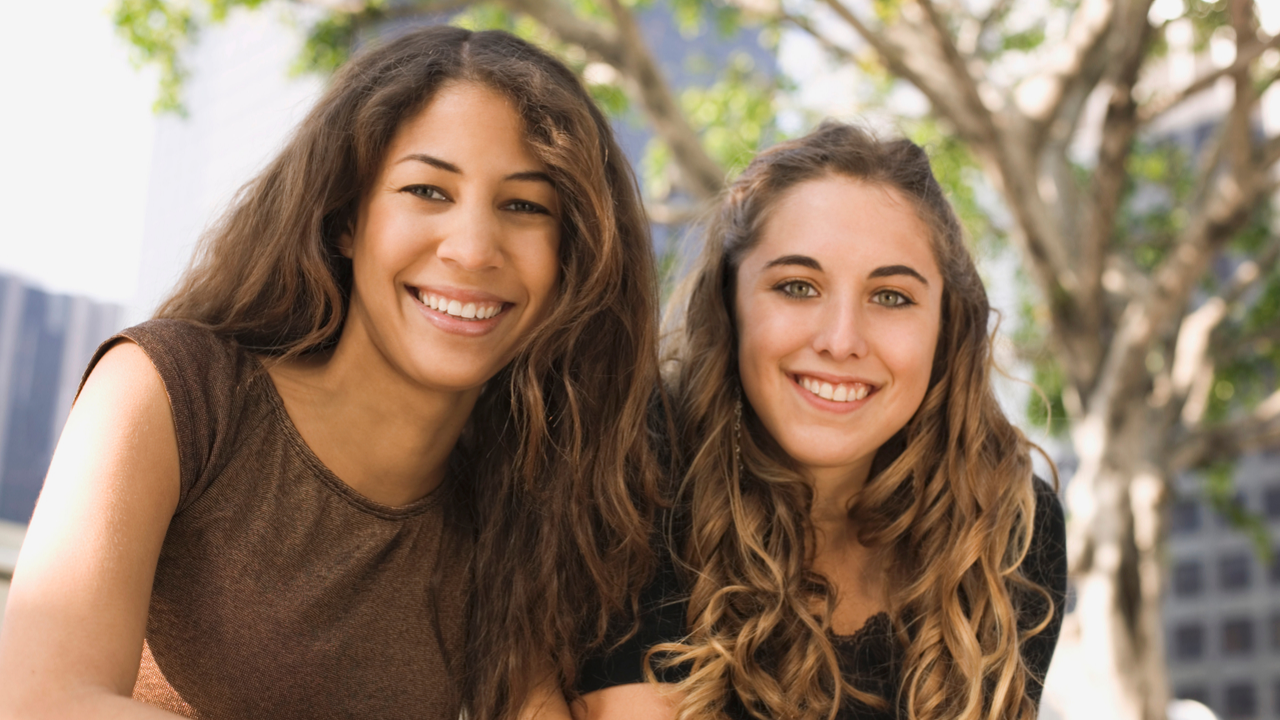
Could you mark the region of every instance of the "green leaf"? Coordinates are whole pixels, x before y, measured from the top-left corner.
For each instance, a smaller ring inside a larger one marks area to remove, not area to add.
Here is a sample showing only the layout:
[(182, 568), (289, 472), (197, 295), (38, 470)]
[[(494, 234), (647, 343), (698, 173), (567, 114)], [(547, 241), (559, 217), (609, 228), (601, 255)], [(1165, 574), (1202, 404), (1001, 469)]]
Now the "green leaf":
[(160, 88), (152, 108), (157, 112), (172, 112), (186, 114), (180, 99), (181, 87), (189, 72), (180, 60), (180, 54), (191, 42), (195, 34), (196, 26), (190, 5), (185, 2), (165, 2), (161, 0), (117, 0), (111, 11), (112, 20), (117, 32), (131, 46), (131, 58), (135, 65), (156, 65), (160, 72)]

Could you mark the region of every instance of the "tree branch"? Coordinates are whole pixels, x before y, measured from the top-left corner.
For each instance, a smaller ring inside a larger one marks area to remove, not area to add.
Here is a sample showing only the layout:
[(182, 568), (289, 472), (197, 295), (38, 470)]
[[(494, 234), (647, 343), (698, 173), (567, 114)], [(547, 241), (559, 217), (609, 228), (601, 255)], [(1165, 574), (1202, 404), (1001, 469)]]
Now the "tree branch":
[(1244, 453), (1276, 448), (1280, 448), (1280, 390), (1276, 390), (1248, 416), (1239, 420), (1193, 432), (1179, 444), (1173, 455), (1172, 464), (1175, 471), (1202, 467), (1218, 461), (1233, 459)]
[(531, 16), (566, 43), (574, 44), (618, 70), (638, 98), (656, 133), (668, 146), (686, 189), (701, 202), (716, 196), (725, 183), (725, 170), (704, 150), (697, 132), (690, 124), (639, 31), (632, 13), (617, 0), (608, 0), (606, 4), (614, 18), (616, 29), (578, 18), (570, 7), (557, 0), (500, 0), (511, 9)]
[(991, 120), (991, 111), (982, 100), (976, 83), (969, 69), (969, 59), (961, 54), (955, 43), (945, 20), (931, 0), (917, 0), (924, 12), (934, 36), (933, 43), (957, 85), (961, 101), (969, 113), (982, 121), (983, 133), (989, 143), (998, 141), (997, 132)]
[(603, 24), (578, 17), (569, 6), (556, 0), (499, 0), (510, 10), (528, 15), (536, 20), (565, 43), (579, 46), (588, 53), (621, 70), (624, 61), (621, 51), (619, 33), (613, 28)]
[(1213, 87), (1221, 78), (1237, 74), (1248, 69), (1251, 64), (1267, 50), (1273, 48), (1280, 48), (1280, 33), (1261, 42), (1255, 41), (1237, 49), (1237, 59), (1230, 65), (1207, 73), (1194, 81), (1183, 89), (1150, 99), (1139, 109), (1138, 116), (1140, 125), (1147, 125), (1165, 113), (1194, 96)]
[[(1071, 114), (1077, 114), (1088, 94), (1101, 78), (1107, 65), (1106, 39), (1113, 27), (1117, 10), (1116, 0), (1084, 0), (1073, 15), (1071, 25), (1063, 42), (1056, 47), (1045, 68), (1040, 72), (1022, 81), (1015, 93), (1020, 111), (1037, 126), (1036, 134), (1041, 134), (1057, 119), (1063, 115), (1063, 110), (1069, 99), (1073, 99)], [(1072, 116), (1066, 123), (1074, 128), (1075, 120)]]
[[(821, 0), (856, 31), (880, 57), (887, 70), (916, 86), (929, 100), (939, 115), (947, 119), (966, 140), (977, 143), (990, 143), (990, 124), (973, 113), (974, 108), (968, 105), (952, 78), (953, 70), (938, 53), (935, 43), (919, 28), (904, 19), (890, 26), (874, 30), (867, 25), (840, 0)], [(801, 28), (812, 33), (812, 28)]]
[[(1086, 351), (1093, 360), (1092, 365), (1096, 368), (1104, 352), (1101, 339), (1105, 310), (1102, 286), (1105, 258), (1114, 234), (1127, 178), (1127, 163), (1138, 128), (1136, 116), (1137, 105), (1133, 94), (1150, 36), (1150, 27), (1144, 17), (1139, 25), (1140, 29), (1136, 37), (1131, 38), (1132, 46), (1119, 53), (1112, 81), (1112, 93), (1103, 123), (1097, 161), (1092, 176), (1085, 230), (1080, 237), (1079, 264), (1081, 335), (1085, 340)], [(1090, 386), (1095, 378), (1088, 378), (1087, 382)]]

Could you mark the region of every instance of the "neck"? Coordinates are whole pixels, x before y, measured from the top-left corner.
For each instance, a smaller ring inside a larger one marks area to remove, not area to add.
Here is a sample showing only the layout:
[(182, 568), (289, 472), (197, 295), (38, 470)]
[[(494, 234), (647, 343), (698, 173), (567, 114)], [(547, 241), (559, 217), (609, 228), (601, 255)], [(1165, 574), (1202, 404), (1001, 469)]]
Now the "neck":
[(269, 371), (294, 425), (317, 457), (346, 484), (369, 500), (392, 506), (408, 504), (427, 495), (444, 481), (448, 458), (461, 433), (479, 395), (479, 388), (458, 392), (426, 388), (410, 380), (392, 366), (367, 337), (355, 337), (360, 328), (349, 322), (334, 350), (325, 357), (298, 360), (273, 366)]
[(817, 535), (819, 552), (825, 547), (842, 545), (857, 541), (848, 517), (848, 509), (865, 484), (870, 470), (870, 461), (848, 468), (810, 468), (807, 473), (813, 492), (813, 501), (809, 519)]
[(852, 468), (810, 470), (808, 474), (814, 493), (810, 521), (813, 527), (815, 544), (811, 562), (812, 569), (826, 578), (836, 593), (837, 602), (831, 619), (833, 632), (843, 635), (853, 634), (868, 618), (887, 607), (883, 554), (860, 543), (854, 526), (848, 518), (848, 508), (865, 485), (870, 469), (870, 461)]

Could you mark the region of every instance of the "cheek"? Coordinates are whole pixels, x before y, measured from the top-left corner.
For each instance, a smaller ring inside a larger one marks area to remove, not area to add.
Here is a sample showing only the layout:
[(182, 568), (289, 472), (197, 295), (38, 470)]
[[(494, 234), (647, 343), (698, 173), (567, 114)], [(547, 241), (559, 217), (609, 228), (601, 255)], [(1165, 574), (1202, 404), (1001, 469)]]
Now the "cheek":
[(766, 413), (771, 399), (771, 391), (782, 385), (785, 379), (781, 369), (782, 360), (807, 345), (807, 330), (803, 317), (777, 307), (766, 299), (755, 298), (748, 301), (739, 301), (737, 310), (739, 371), (744, 388), (756, 408)]
[(549, 233), (538, 233), (517, 239), (516, 246), (521, 250), (516, 260), (520, 265), (523, 282), (527, 289), (531, 305), (543, 312), (554, 300), (558, 293), (561, 277), (559, 253), (560, 235), (558, 231)]
[(922, 400), (930, 379), (936, 347), (938, 328), (935, 322), (920, 324), (910, 328), (897, 328), (895, 332), (887, 332), (884, 336), (885, 341), (880, 344), (880, 355), (899, 383), (916, 400)]

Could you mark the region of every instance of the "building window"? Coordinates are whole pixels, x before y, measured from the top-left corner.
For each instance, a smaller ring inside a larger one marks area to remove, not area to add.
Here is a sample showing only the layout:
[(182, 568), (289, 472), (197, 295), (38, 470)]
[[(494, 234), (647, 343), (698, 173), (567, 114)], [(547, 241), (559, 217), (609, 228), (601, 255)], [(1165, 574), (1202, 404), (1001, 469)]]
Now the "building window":
[(1263, 494), (1263, 500), (1264, 512), (1267, 518), (1274, 520), (1280, 519), (1280, 484), (1275, 484), (1264, 489)]
[(1171, 510), (1170, 525), (1170, 530), (1173, 535), (1191, 534), (1200, 528), (1201, 521), (1200, 517), (1201, 511), (1200, 505), (1193, 499), (1180, 499), (1174, 503)]
[(1251, 618), (1231, 618), (1224, 621), (1222, 627), (1222, 652), (1225, 657), (1238, 657), (1252, 655), (1254, 650), (1254, 628)]
[(1207, 687), (1203, 685), (1183, 685), (1176, 688), (1173, 695), (1178, 699), (1185, 700), (1191, 700), (1199, 702), (1207, 706), (1209, 705), (1209, 692)]
[(1237, 682), (1229, 684), (1225, 687), (1225, 698), (1224, 709), (1226, 718), (1252, 718), (1257, 716), (1258, 712), (1257, 692), (1255, 686), (1250, 682)]
[[(1242, 513), (1247, 513), (1249, 509), (1249, 504), (1243, 491), (1238, 490), (1228, 502), (1228, 505), (1233, 509)], [(1229, 515), (1216, 511), (1213, 513), (1217, 520), (1217, 527), (1225, 529), (1232, 529), (1233, 527)]]
[(1174, 629), (1173, 645), (1174, 657), (1179, 660), (1198, 660), (1204, 656), (1204, 627), (1200, 623), (1192, 622), (1178, 625)]
[(1272, 547), (1271, 559), (1269, 571), (1269, 576), (1270, 582), (1274, 585), (1280, 585), (1280, 546)]
[(1222, 556), (1219, 565), (1219, 579), (1221, 589), (1229, 591), (1240, 591), (1248, 588), (1250, 584), (1250, 575), (1251, 559), (1249, 551), (1237, 551)]
[(1172, 575), (1172, 590), (1175, 597), (1192, 597), (1199, 596), (1203, 590), (1203, 563), (1199, 560), (1184, 560), (1174, 563)]

